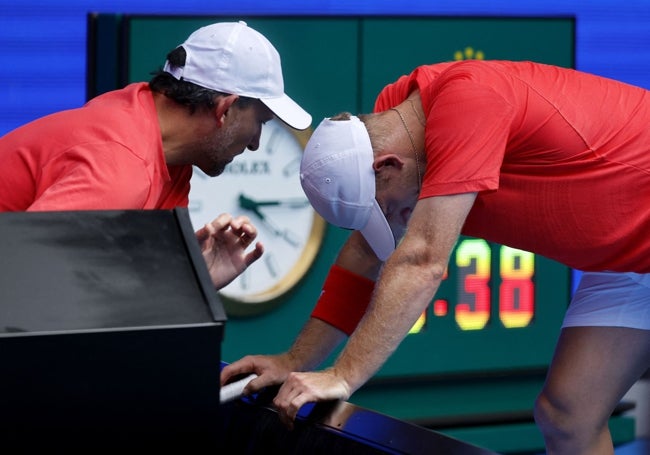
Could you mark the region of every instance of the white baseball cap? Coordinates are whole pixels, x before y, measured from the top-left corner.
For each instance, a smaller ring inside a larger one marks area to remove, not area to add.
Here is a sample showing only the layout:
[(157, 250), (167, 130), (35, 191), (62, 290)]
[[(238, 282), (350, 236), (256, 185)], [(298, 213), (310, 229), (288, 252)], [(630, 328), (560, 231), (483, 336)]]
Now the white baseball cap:
[(259, 99), (279, 118), (293, 128), (301, 130), (310, 126), (312, 117), (288, 96), (284, 92), (284, 88), (280, 57), (273, 45), (261, 34), (241, 22), (217, 23), (200, 28), (191, 34), (181, 46), (186, 50), (186, 61), (183, 67), (173, 66), (167, 60), (163, 70), (173, 75), (176, 79), (187, 81), (212, 90)]
[(326, 117), (314, 131), (306, 146), (301, 163), (300, 176), (302, 187), (314, 209), (328, 222), (342, 228), (359, 230), (380, 260), (385, 261), (395, 249), (395, 239), (387, 220), (375, 198), (376, 193), (373, 151), (365, 125), (357, 116), (351, 116), (350, 120), (332, 120)]

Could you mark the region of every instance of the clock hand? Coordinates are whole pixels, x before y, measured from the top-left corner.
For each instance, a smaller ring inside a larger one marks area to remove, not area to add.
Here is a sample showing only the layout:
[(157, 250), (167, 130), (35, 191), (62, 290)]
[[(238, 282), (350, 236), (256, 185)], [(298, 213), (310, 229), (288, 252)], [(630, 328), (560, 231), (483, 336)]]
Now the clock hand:
[(291, 198), (271, 200), (257, 201), (240, 194), (240, 207), (245, 208), (251, 209), (251, 207), (274, 206), (279, 207), (300, 208), (305, 206), (309, 204), (309, 201), (305, 198)]
[(249, 198), (242, 194), (239, 194), (239, 204), (242, 209), (251, 211), (269, 228), (274, 235), (278, 236), (282, 235), (281, 231), (274, 226), (258, 208), (258, 204), (253, 200)]
[(239, 198), (239, 205), (242, 209), (251, 211), (261, 219), (264, 221), (265, 217), (258, 209), (258, 204), (253, 200), (240, 193)]
[(273, 206), (295, 208), (300, 208), (308, 205), (309, 201), (305, 198), (306, 199), (300, 198), (295, 198), (291, 199), (280, 200), (270, 201), (259, 201), (257, 204), (260, 206)]
[(241, 208), (252, 212), (270, 229), (273, 234), (282, 238), (293, 246), (298, 246), (299, 242), (296, 238), (294, 234), (287, 229), (283, 231), (279, 229), (260, 211), (258, 207), (263, 206), (277, 206), (294, 203), (296, 202), (296, 200), (272, 201), (257, 202), (247, 197), (243, 194), (239, 194), (239, 203)]

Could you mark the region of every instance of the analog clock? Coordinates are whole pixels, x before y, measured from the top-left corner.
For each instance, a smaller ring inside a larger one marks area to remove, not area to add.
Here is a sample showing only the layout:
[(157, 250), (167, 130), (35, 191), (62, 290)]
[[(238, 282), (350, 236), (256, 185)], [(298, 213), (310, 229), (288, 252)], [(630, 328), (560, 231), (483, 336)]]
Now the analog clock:
[(196, 229), (225, 212), (235, 215), (247, 215), (258, 230), (258, 240), (266, 246), (263, 256), (231, 283), (219, 291), (228, 314), (238, 316), (251, 315), (270, 310), (280, 301), (280, 297), (296, 285), (309, 269), (319, 250), (325, 230), (326, 223), (312, 208), (303, 192), (299, 179), (300, 163), (305, 144), (312, 131), (294, 131), (277, 119), (264, 124), (257, 152), (246, 151), (234, 159), (220, 176), (211, 179), (195, 167), (189, 197), (189, 213), (193, 224)]

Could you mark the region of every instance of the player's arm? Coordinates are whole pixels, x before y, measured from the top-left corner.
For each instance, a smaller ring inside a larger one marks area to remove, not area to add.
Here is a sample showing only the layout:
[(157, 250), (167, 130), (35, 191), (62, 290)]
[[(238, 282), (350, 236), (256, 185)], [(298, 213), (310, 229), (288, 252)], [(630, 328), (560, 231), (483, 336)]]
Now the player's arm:
[(333, 367), (318, 373), (291, 373), (280, 390), (274, 402), (283, 421), (290, 426), (300, 407), (308, 402), (335, 399), (347, 399), (380, 368), (397, 347), (432, 299), (440, 284), (452, 250), (459, 236), (466, 217), (475, 199), (475, 193), (463, 194), (423, 199), (418, 202), (411, 218), (405, 237), (383, 267), (372, 301), (366, 313)]
[(353, 331), (364, 312), (370, 299), (375, 279), (381, 264), (358, 231), (354, 232), (344, 244), (328, 277), (313, 313), (304, 326), (287, 352), (276, 355), (249, 355), (225, 367), (220, 375), (222, 386), (240, 375), (254, 373), (258, 375), (257, 379), (250, 381), (244, 389), (245, 394), (254, 393), (266, 387), (283, 383), (291, 371), (310, 371), (322, 364), (327, 358), (346, 338)]
[(462, 227), (475, 199), (474, 193), (429, 198), (418, 201), (405, 237), (383, 268), (374, 297), (366, 314), (333, 369), (334, 373), (345, 381), (351, 393), (368, 380), (394, 351), (432, 299), (437, 291), (448, 264), (449, 257), (458, 239)]

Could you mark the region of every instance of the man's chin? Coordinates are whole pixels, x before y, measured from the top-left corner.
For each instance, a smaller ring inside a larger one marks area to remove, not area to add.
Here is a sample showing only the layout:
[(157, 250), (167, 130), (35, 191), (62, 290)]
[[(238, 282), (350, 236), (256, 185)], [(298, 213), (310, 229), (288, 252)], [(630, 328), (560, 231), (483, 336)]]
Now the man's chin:
[(219, 166), (221, 167), (217, 167), (207, 170), (207, 171), (203, 169), (202, 170), (207, 176), (212, 177), (216, 177), (220, 175), (224, 172), (225, 168), (224, 166)]

